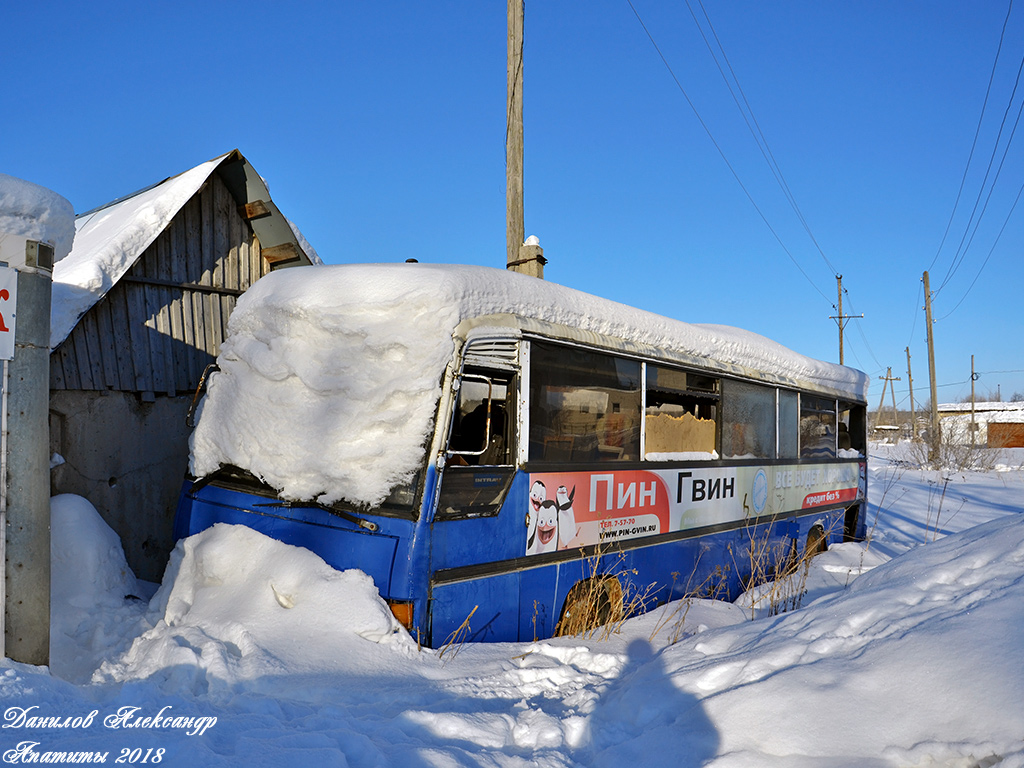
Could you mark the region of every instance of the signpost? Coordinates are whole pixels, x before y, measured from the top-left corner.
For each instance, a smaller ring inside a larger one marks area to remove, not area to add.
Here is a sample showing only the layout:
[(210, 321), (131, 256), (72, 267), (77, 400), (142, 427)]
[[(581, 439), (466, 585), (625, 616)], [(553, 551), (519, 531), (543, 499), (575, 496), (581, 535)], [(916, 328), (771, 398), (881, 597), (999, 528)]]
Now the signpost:
[(0, 359), (2, 359), (2, 374), (0, 374), (0, 535), (0, 564), (5, 564), (0, 570), (0, 598), (4, 601), (3, 609), (0, 613), (0, 649), (6, 648), (4, 641), (6, 622), (6, 587), (5, 566), (6, 556), (8, 445), (8, 397), (9, 361), (14, 357), (14, 348), (17, 284), (17, 271), (3, 265), (0, 269), (0, 348)]
[[(3, 265), (0, 269), (0, 360), (7, 361), (13, 359), (15, 346), (15, 328), (18, 274), (17, 270)], [(6, 393), (6, 376), (3, 382), (4, 393)]]

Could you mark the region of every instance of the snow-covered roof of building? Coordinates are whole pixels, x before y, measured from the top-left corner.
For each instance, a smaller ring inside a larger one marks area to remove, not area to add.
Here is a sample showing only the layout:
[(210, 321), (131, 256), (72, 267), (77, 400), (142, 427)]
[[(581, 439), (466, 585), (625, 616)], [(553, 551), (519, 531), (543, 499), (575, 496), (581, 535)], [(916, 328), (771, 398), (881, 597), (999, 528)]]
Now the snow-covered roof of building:
[(621, 347), (739, 375), (830, 392), (852, 400), (865, 400), (868, 380), (860, 371), (808, 358), (756, 334), (734, 328), (683, 323), (545, 281), (494, 268), (421, 264), (323, 266), (314, 273), (302, 268), (273, 273), (259, 280), (237, 303), (218, 361), (221, 371), (213, 376), (193, 438), (192, 472), (200, 477), (230, 463), (253, 472), (291, 498), (376, 504), (422, 465), (424, 446), (433, 426), (444, 369), (453, 356), (456, 330), (468, 335), (467, 327), (556, 327), (602, 344), (621, 340)]
[(71, 248), (74, 235), (74, 215), (71, 203), (55, 192), (30, 182), (0, 173), (0, 260), (14, 268), (25, 266), (25, 239), (46, 242), (54, 246), (54, 258), (58, 259), (67, 255)]
[[(1020, 424), (1024, 422), (1024, 409), (1014, 409), (1010, 410), (986, 411), (976, 412), (973, 417), (974, 421), (979, 424), (1000, 423)], [(941, 416), (942, 423), (957, 423), (966, 424), (971, 422), (972, 416), (969, 412), (945, 415)]]
[[(1023, 411), (1024, 411), (1024, 402), (976, 402), (973, 406), (975, 412)], [(969, 401), (965, 403), (960, 403), (940, 404), (937, 410), (941, 413), (971, 413), (972, 405)]]
[(123, 277), (178, 213), (214, 172), (219, 170), (232, 194), (240, 203), (262, 201), (269, 210), (269, 215), (255, 219), (251, 223), (264, 249), (287, 243), (294, 245), (302, 263), (320, 263), (319, 258), (298, 231), (280, 212), (271, 199), (265, 183), (237, 149), (138, 192), (78, 216), (75, 223), (74, 243), (69, 254), (54, 264), (50, 345), (53, 350), (65, 340), (80, 319)]

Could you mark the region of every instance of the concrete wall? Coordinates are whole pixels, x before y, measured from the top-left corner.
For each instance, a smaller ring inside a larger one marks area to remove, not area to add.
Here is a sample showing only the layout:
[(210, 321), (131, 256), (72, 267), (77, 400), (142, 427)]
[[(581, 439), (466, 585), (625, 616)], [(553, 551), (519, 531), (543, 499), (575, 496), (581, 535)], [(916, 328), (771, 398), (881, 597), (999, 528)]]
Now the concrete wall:
[(141, 402), (135, 394), (112, 392), (50, 391), (50, 449), (65, 460), (51, 471), (52, 494), (73, 493), (87, 498), (121, 538), (127, 560), (138, 578), (160, 582), (173, 544), (172, 535), (174, 510), (188, 461), (188, 429), (184, 423), (192, 396), (157, 397), (155, 402)]

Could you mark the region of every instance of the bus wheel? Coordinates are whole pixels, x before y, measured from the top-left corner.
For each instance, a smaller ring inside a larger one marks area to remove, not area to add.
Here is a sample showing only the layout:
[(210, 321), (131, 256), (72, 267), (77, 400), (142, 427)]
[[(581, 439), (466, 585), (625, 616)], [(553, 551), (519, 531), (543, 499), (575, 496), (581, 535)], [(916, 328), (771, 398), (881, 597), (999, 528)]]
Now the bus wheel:
[(624, 615), (622, 586), (617, 577), (613, 576), (588, 578), (575, 584), (569, 592), (563, 605), (561, 615), (555, 629), (554, 636), (566, 636), (586, 633), (599, 627), (621, 621)]
[(825, 532), (820, 524), (813, 525), (808, 533), (805, 548), (805, 557), (809, 559), (828, 550), (828, 544)]

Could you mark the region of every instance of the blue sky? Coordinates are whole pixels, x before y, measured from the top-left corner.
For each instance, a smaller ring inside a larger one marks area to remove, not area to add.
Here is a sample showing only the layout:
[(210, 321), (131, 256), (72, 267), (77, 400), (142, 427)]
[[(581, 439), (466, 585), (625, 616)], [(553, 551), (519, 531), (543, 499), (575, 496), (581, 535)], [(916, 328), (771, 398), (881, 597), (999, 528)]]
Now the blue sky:
[[(1024, 5), (1011, 9), (983, 120), (981, 114), (1010, 0), (825, 3), (632, 0), (643, 26), (627, 0), (527, 2), (525, 60), (525, 220), (545, 249), (547, 279), (686, 321), (729, 324), (753, 330), (813, 357), (838, 360), (835, 273), (843, 274), (844, 313), (866, 315), (846, 327), (846, 362), (871, 374), (873, 408), (891, 365), (901, 406), (908, 404), (905, 348), (911, 348), (915, 401), (929, 398), (921, 274), (929, 269), (935, 298), (937, 375), (941, 402), (970, 395), (970, 356), (975, 354), (979, 392), (1023, 393), (1024, 201), (1010, 214), (1024, 179), (1024, 136), (1009, 141), (1024, 95), (1013, 90), (1024, 55)], [(505, 265), (505, 2), (80, 3), (39, 1), (5, 8), (0, 171), (49, 187), (85, 211), (238, 147), (266, 179), (276, 202), (328, 262), (419, 261)], [(812, 238), (777, 183), (704, 42), (713, 30)]]

